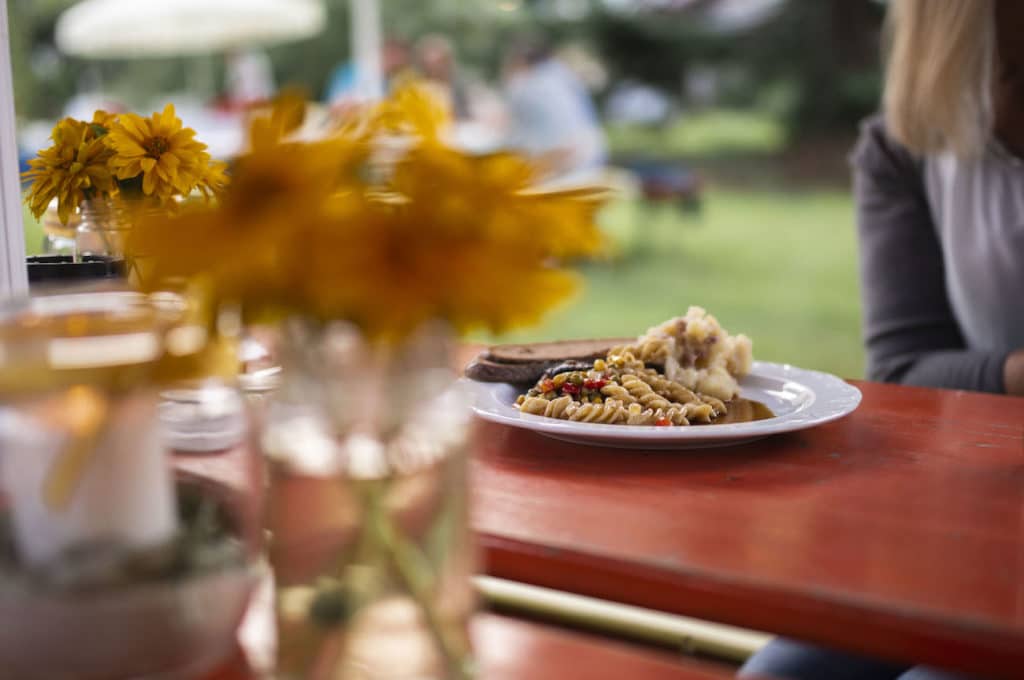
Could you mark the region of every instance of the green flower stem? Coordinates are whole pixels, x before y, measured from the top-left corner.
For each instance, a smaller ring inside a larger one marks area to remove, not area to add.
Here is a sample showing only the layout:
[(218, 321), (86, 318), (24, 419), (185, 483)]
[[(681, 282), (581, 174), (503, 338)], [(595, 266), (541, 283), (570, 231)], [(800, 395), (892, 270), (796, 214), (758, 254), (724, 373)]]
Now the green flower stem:
[(454, 670), (457, 678), (468, 680), (474, 677), (474, 671), (469, 653), (469, 641), (438, 619), (430, 591), (431, 583), (434, 579), (430, 562), (413, 542), (407, 539), (397, 527), (387, 511), (384, 501), (387, 484), (373, 481), (364, 484), (364, 497), (368, 511), (366, 530), (371, 532), (386, 551), (386, 555), (409, 594), (420, 608), (430, 632), (448, 667)]

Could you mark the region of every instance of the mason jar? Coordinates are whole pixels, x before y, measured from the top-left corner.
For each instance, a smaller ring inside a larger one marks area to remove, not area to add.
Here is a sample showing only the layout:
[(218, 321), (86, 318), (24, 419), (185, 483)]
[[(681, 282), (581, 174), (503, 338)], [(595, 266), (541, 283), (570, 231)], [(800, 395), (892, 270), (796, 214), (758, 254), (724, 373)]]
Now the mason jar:
[(467, 437), (470, 420), (465, 395), (453, 378), (451, 340), (443, 326), (431, 326), (397, 344), (373, 344), (352, 324), (309, 325), (294, 321), (285, 326), (280, 345), (281, 381), (270, 403), (261, 442), (269, 467), (267, 519), (270, 564), (274, 568), (278, 638), (276, 680), (327, 678), (338, 680), (462, 679), (474, 673), (467, 628), (475, 605), (471, 579), (476, 561), (468, 525)]
[(212, 475), (181, 475), (162, 435), (157, 410), (159, 387), (167, 377), (199, 361), (207, 346), (202, 333), (183, 322), (181, 315), (147, 295), (119, 289), (91, 288), (47, 292), (0, 306), (0, 539), (0, 619), (12, 623), (0, 627), (0, 650), (5, 677), (46, 678), (174, 677), (212, 667), (235, 649), (236, 632), (259, 574), (259, 547), (253, 537), (252, 505), (238, 502), (237, 495), (250, 484), (226, 485)]

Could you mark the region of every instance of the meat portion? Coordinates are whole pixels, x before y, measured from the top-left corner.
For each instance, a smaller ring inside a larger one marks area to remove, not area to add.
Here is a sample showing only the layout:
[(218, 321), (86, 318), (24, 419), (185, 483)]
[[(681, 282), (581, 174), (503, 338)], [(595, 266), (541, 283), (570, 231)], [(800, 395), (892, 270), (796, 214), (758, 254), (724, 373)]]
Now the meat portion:
[(605, 357), (609, 348), (633, 340), (629, 338), (607, 338), (603, 339), (569, 340), (522, 344), (510, 344), (493, 346), (484, 351), (465, 368), (465, 375), (473, 380), (488, 382), (534, 383), (546, 372), (568, 362), (586, 362), (588, 366), (595, 359)]

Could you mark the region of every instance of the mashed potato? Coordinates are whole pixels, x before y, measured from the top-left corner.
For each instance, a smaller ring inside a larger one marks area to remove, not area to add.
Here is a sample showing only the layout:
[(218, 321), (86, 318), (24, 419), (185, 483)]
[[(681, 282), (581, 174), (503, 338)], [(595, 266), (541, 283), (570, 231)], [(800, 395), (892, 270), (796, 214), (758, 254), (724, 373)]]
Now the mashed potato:
[(730, 335), (715, 318), (700, 307), (691, 306), (685, 316), (673, 318), (649, 329), (644, 335), (640, 336), (632, 348), (637, 357), (646, 362), (664, 362), (664, 372), (667, 377), (695, 391), (728, 401), (739, 392), (738, 379), (749, 373), (753, 361), (751, 340), (745, 334)]

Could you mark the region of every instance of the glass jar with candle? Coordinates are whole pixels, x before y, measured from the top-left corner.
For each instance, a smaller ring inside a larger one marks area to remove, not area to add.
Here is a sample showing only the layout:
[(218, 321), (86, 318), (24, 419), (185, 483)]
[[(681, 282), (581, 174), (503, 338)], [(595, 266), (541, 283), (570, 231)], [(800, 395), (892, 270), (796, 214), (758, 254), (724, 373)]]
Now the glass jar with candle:
[(7, 304), (0, 311), (0, 486), (3, 520), (0, 526), (0, 648), (5, 674), (20, 678), (163, 677), (210, 667), (234, 650), (236, 631), (257, 576), (255, 510), (243, 493), (257, 484), (236, 481), (254, 471), (242, 457), (234, 466), (232, 483), (201, 471), (179, 473), (163, 439), (156, 408), (160, 381), (201, 363), (210, 346), (204, 331), (189, 325), (177, 306), (132, 291), (95, 289), (47, 294)]

